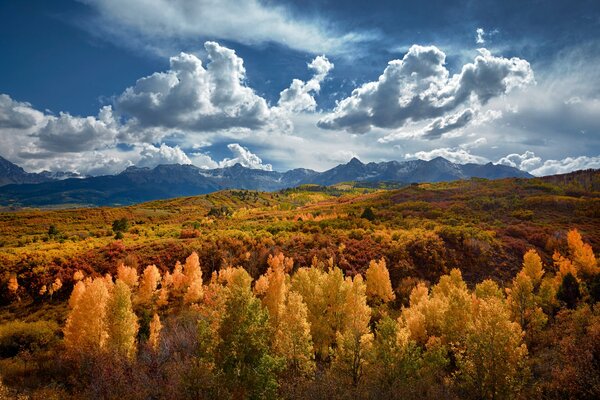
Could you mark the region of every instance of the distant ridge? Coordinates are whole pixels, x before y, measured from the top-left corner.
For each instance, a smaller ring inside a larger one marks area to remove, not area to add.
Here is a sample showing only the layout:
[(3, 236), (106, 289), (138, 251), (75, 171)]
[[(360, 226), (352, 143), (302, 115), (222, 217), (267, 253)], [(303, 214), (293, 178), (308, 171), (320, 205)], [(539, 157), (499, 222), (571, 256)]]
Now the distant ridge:
[[(240, 189), (266, 191), (273, 191), (305, 184), (331, 185), (343, 182), (376, 182), (380, 181), (401, 183), (450, 181), (475, 177), (493, 179), (513, 177), (524, 178), (533, 177), (528, 173), (505, 165), (455, 164), (439, 156), (429, 161), (419, 160), (363, 163), (356, 158), (323, 172), (319, 172), (308, 169), (295, 169), (285, 172), (269, 171), (246, 168), (239, 164), (230, 167), (208, 170), (189, 165), (160, 165), (154, 168), (129, 167), (120, 174), (85, 178), (56, 180), (40, 174), (32, 174), (38, 178), (31, 177), (32, 181), (12, 179), (11, 184), (0, 188), (0, 205), (31, 206), (43, 206), (65, 204), (96, 205), (123, 205), (153, 200), (210, 193), (224, 189)], [(8, 166), (10, 171), (17, 169), (26, 174), (21, 168), (4, 160), (13, 166)]]

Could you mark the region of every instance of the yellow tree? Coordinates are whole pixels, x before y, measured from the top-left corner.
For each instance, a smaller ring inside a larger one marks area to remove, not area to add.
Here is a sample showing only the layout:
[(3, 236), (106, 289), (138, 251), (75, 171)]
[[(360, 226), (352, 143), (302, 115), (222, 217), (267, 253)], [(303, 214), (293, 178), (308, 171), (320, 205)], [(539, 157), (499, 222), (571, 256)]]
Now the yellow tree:
[(185, 285), (187, 288), (184, 298), (184, 302), (188, 304), (196, 303), (201, 300), (203, 293), (202, 271), (199, 262), (199, 258), (196, 252), (193, 252), (186, 260), (183, 271), (185, 278)]
[(152, 320), (149, 325), (150, 332), (148, 342), (151, 348), (155, 351), (157, 351), (160, 340), (160, 333), (162, 329), (162, 325), (159, 316), (155, 313)]
[(528, 348), (522, 343), (523, 333), (519, 325), (511, 321), (508, 310), (500, 299), (494, 297), (490, 297), (484, 300), (479, 298), (473, 305), (473, 312), (474, 316), (463, 329), (466, 335), (464, 346), (455, 351), (459, 373), (457, 377), (459, 381), (473, 398), (482, 399), (507, 399), (514, 398), (523, 384), (526, 370), (525, 363)]
[(272, 326), (277, 329), (285, 299), (288, 291), (287, 277), (286, 270), (290, 269), (293, 265), (293, 259), (284, 257), (283, 253), (280, 253), (274, 257), (270, 255), (267, 262), (269, 267), (265, 275), (265, 279), (261, 283), (263, 286), (266, 280), (266, 287), (262, 298), (262, 302), (269, 312), (269, 319)]
[(368, 362), (368, 358), (372, 347), (373, 335), (370, 330), (369, 324), (371, 316), (371, 308), (367, 305), (366, 286), (361, 275), (356, 275), (353, 280), (348, 277), (346, 279), (349, 289), (346, 294), (343, 332), (336, 332), (337, 340), (337, 346), (332, 367), (336, 370), (349, 377), (354, 385), (358, 385), (363, 373), (364, 367)]
[(530, 278), (532, 283), (534, 287), (538, 287), (540, 285), (544, 272), (541, 258), (535, 250), (531, 249), (524, 254), (523, 259), (523, 264), (522, 271)]
[(152, 303), (155, 294), (159, 283), (161, 279), (160, 273), (158, 269), (155, 265), (148, 265), (144, 270), (139, 286), (137, 294), (137, 303), (145, 305), (148, 305)]
[(323, 358), (328, 357), (330, 348), (335, 342), (337, 332), (343, 330), (345, 315), (346, 296), (350, 286), (344, 279), (342, 271), (336, 267), (330, 268), (328, 272), (323, 272), (320, 268), (313, 267), (309, 268), (301, 268), (294, 274), (290, 288), (301, 295), (307, 306), (312, 338), (317, 355)]
[(287, 362), (288, 369), (295, 374), (308, 375), (314, 371), (315, 367), (312, 338), (310, 332), (310, 325), (308, 321), (308, 310), (306, 304), (304, 303), (301, 295), (295, 292), (289, 292), (281, 314), (278, 328), (275, 335), (275, 343), (274, 348), (276, 354), (283, 357)]
[(580, 274), (587, 278), (589, 278), (599, 273), (600, 269), (597, 264), (592, 248), (589, 244), (584, 243), (580, 234), (575, 228), (567, 233), (567, 240), (570, 258), (575, 267)]
[(132, 289), (138, 285), (138, 274), (136, 268), (127, 266), (122, 263), (120, 263), (117, 268), (117, 278), (126, 284)]
[(10, 275), (7, 287), (10, 293), (14, 295), (15, 294), (16, 294), (19, 288), (19, 284), (18, 282), (17, 275), (13, 273), (13, 274)]
[(388, 270), (386, 266), (385, 259), (382, 258), (378, 261), (372, 259), (366, 272), (366, 292), (369, 299), (377, 302), (381, 302), (385, 303), (394, 300), (395, 296), (393, 292)]
[(135, 353), (135, 342), (139, 326), (135, 315), (132, 308), (131, 295), (131, 291), (128, 285), (118, 278), (114, 286), (107, 304), (108, 348), (120, 355), (128, 357), (132, 357)]
[[(80, 281), (76, 286), (70, 301), (72, 308), (67, 318), (66, 325), (64, 329), (64, 342), (67, 349), (74, 354), (83, 354), (92, 353), (104, 348), (108, 337), (106, 318), (106, 307), (109, 297), (109, 292), (104, 278), (97, 278), (92, 281), (88, 280), (85, 284)], [(84, 285), (82, 289), (80, 284)]]

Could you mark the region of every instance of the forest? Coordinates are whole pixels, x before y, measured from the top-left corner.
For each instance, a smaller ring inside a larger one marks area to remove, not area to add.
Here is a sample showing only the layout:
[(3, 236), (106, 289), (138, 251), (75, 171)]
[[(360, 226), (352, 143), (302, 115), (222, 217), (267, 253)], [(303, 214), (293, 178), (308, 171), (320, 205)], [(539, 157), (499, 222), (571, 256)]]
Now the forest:
[(270, 193), (233, 190), (122, 207), (54, 210), (6, 210), (0, 214), (0, 398), (49, 399), (168, 399), (191, 398), (224, 399), (440, 399), (595, 399), (600, 397), (600, 271), (597, 252), (600, 247), (600, 171), (584, 171), (549, 178), (488, 180), (482, 179), (391, 187), (384, 183), (367, 187), (348, 183), (325, 187), (310, 185)]

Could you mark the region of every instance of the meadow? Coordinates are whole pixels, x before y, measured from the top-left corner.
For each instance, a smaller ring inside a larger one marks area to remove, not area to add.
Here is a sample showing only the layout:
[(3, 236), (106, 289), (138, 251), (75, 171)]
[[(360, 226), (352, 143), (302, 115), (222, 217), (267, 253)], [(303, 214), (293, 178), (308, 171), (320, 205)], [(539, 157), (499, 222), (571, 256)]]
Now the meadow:
[(480, 179), (406, 186), (341, 184), (329, 187), (310, 185), (270, 193), (238, 190), (138, 204), (133, 206), (50, 210), (25, 209), (0, 213), (0, 376), (6, 391), (31, 398), (441, 398), (505, 399), (518, 398), (597, 398), (600, 394), (600, 269), (595, 254), (600, 248), (600, 173), (596, 170), (545, 178), (488, 180)]

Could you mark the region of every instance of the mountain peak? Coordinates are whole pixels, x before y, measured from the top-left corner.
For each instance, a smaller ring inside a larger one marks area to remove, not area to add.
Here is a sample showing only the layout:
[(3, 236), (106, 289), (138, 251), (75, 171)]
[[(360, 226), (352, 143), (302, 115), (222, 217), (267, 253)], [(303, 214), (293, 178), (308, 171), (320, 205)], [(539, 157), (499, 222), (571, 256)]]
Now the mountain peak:
[(364, 165), (357, 157), (353, 157), (347, 164), (348, 165)]

